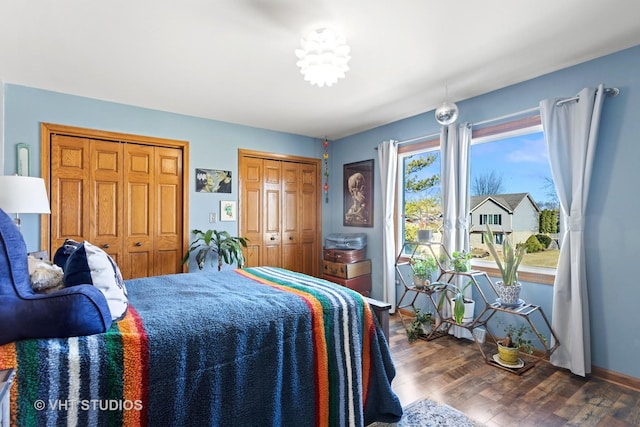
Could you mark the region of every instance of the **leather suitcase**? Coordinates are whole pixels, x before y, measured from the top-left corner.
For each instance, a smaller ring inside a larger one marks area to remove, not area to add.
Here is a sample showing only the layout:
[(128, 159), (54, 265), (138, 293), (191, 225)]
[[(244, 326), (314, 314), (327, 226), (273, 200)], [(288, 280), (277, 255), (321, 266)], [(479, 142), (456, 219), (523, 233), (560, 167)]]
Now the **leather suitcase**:
[(323, 259), (329, 261), (345, 263), (352, 263), (364, 260), (365, 259), (366, 249), (347, 250), (335, 249), (329, 249), (325, 248), (323, 251)]
[(323, 263), (323, 270), (324, 274), (335, 276), (347, 279), (353, 278), (371, 273), (371, 260), (365, 260), (354, 263), (341, 263), (324, 260)]
[(333, 233), (326, 236), (324, 247), (328, 249), (347, 249), (345, 250), (361, 249), (365, 248), (367, 243), (367, 235), (364, 233)]
[(345, 279), (338, 277), (324, 274), (323, 279), (333, 282), (346, 287), (355, 291), (363, 295), (364, 296), (369, 297), (371, 292), (371, 275), (369, 274), (364, 275), (350, 279)]

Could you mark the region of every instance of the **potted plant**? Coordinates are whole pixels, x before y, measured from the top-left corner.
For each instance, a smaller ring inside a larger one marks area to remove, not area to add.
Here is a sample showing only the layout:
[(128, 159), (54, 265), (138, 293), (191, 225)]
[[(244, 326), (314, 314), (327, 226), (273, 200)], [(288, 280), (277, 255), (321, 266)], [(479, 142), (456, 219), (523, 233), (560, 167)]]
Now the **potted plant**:
[(469, 261), (473, 255), (470, 252), (468, 253), (464, 251), (453, 251), (452, 256), (451, 263), (454, 271), (459, 272), (466, 272), (470, 270)]
[(526, 334), (533, 332), (529, 326), (523, 324), (518, 327), (510, 324), (504, 329), (505, 333), (505, 338), (502, 340), (497, 342), (498, 346), (498, 356), (500, 360), (506, 364), (517, 365), (519, 357), (519, 352), (523, 352), (529, 354), (533, 354), (533, 350), (532, 341), (526, 337)]
[(497, 250), (494, 244), (494, 235), (488, 224), (487, 231), (482, 233), (489, 250), (495, 261), (502, 277), (502, 281), (496, 282), (495, 288), (500, 300), (501, 305), (508, 306), (517, 306), (520, 302), (519, 298), (521, 286), (517, 279), (517, 270), (526, 252), (526, 247), (522, 245), (515, 247), (511, 244), (508, 235), (504, 235), (502, 243), (502, 257), (498, 256)]
[(420, 308), (416, 308), (415, 312), (415, 316), (408, 329), (407, 330), (407, 334), (409, 342), (412, 343), (418, 339), (422, 335), (427, 335), (431, 332), (432, 312), (422, 312)]
[(192, 232), (196, 238), (191, 244), (188, 251), (182, 260), (182, 264), (187, 263), (192, 252), (196, 252), (195, 258), (199, 269), (203, 269), (207, 258), (211, 256), (211, 265), (214, 265), (214, 261), (217, 257), (218, 272), (222, 269), (223, 262), (227, 264), (236, 263), (239, 268), (244, 267), (244, 257), (242, 252), (242, 248), (247, 248), (247, 243), (248, 239), (241, 237), (234, 237), (225, 231), (219, 231), (210, 229), (206, 231), (195, 229)]
[(429, 255), (424, 258), (416, 258), (412, 259), (411, 263), (411, 267), (413, 272), (414, 284), (416, 288), (421, 289), (428, 285), (430, 281), (431, 276), (437, 269), (437, 263), (435, 259)]
[(464, 286), (459, 287), (452, 283), (440, 282), (435, 282), (431, 285), (433, 289), (441, 292), (440, 298), (438, 304), (438, 310), (442, 309), (445, 299), (449, 300), (453, 321), (459, 325), (463, 323), (472, 321), (474, 316), (475, 306), (475, 300), (465, 297), (464, 293), (466, 289), (472, 285), (473, 281), (469, 280)]

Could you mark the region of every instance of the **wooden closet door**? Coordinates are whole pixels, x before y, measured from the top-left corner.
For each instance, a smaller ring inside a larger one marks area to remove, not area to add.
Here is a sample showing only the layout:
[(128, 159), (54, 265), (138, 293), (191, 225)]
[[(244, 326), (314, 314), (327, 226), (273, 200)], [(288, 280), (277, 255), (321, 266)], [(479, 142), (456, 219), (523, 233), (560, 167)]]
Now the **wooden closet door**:
[(79, 241), (85, 240), (90, 234), (90, 204), (91, 184), (90, 144), (89, 139), (62, 135), (53, 135), (51, 139), (50, 160), (53, 172), (50, 181), (51, 214), (50, 218), (51, 230), (50, 251), (51, 257), (67, 238)]
[(153, 212), (156, 216), (155, 222), (156, 226), (154, 242), (155, 246), (153, 261), (155, 275), (171, 274), (180, 271), (183, 251), (182, 216), (183, 191), (182, 186), (183, 173), (182, 166), (183, 161), (181, 150), (171, 148), (155, 147), (155, 159), (156, 205)]
[(241, 190), (239, 211), (241, 211), (240, 218), (240, 231), (242, 236), (248, 238), (248, 247), (244, 250), (245, 264), (248, 267), (253, 267), (265, 265), (263, 261), (262, 249), (263, 233), (263, 174), (264, 160), (252, 157), (242, 157), (240, 163), (240, 176), (243, 178), (240, 184)]
[(263, 197), (262, 216), (263, 220), (262, 255), (264, 265), (282, 267), (282, 219), (281, 208), (282, 186), (282, 170), (280, 161), (264, 160), (263, 181)]
[(296, 163), (288, 162), (280, 162), (282, 166), (282, 267), (297, 272), (301, 272), (301, 262), (299, 241), (300, 223), (301, 215), (299, 201), (299, 190), (301, 165)]
[(290, 161), (261, 157), (255, 152), (245, 155), (241, 152), (239, 158), (240, 186), (240, 220), (239, 235), (249, 238), (249, 248), (245, 250), (246, 266), (268, 266), (281, 267), (319, 277), (321, 273), (321, 229), (321, 209), (318, 186), (320, 162), (315, 160), (301, 161), (298, 157)]
[(124, 278), (129, 274), (129, 267), (123, 256), (123, 185), (122, 181), (123, 167), (123, 149), (122, 144), (95, 140), (89, 140), (90, 160), (90, 190), (89, 197), (90, 201), (89, 220), (93, 226), (89, 227), (89, 232), (86, 238), (92, 244), (99, 247), (109, 254), (120, 268)]
[(154, 275), (154, 244), (153, 237), (155, 226), (155, 217), (153, 210), (156, 205), (155, 193), (153, 189), (155, 184), (154, 177), (155, 166), (154, 155), (154, 147), (131, 144), (125, 144), (124, 153), (125, 164), (124, 177), (124, 204), (125, 216), (124, 239), (124, 263), (128, 268), (129, 273), (128, 278), (148, 277)]
[(299, 243), (298, 247), (300, 264), (300, 271), (306, 274), (317, 276), (321, 275), (320, 261), (322, 258), (319, 247), (318, 236), (318, 225), (321, 214), (321, 208), (318, 195), (320, 182), (318, 182), (318, 167), (314, 164), (299, 164), (299, 182), (298, 201), (299, 222), (298, 229)]

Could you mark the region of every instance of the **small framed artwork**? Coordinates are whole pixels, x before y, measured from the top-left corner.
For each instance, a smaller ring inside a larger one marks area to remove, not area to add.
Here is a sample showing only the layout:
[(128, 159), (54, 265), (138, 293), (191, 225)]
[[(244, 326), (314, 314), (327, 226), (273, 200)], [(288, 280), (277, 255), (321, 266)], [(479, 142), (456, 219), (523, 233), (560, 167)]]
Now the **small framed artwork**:
[(236, 201), (220, 201), (220, 221), (236, 221)]
[(343, 226), (373, 227), (373, 175), (374, 159), (359, 162), (346, 164), (343, 167), (343, 186), (344, 208)]
[(231, 188), (232, 182), (231, 171), (195, 168), (196, 192), (213, 193), (231, 193)]
[(28, 144), (23, 143), (19, 143), (16, 147), (17, 151), (17, 174), (20, 176), (29, 176), (30, 172), (30, 149)]

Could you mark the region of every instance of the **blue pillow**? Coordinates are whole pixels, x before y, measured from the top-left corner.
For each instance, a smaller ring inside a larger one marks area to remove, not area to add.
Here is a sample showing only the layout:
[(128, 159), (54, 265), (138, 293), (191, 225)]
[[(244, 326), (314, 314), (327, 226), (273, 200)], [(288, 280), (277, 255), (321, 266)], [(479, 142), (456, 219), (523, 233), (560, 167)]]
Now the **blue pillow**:
[(72, 286), (84, 284), (91, 284), (97, 288), (104, 294), (111, 313), (112, 321), (119, 321), (125, 316), (128, 306), (128, 300), (127, 291), (120, 270), (110, 256), (101, 249), (85, 241), (77, 245), (76, 249), (68, 255), (64, 268), (64, 281), (66, 286)]
[(80, 243), (71, 239), (66, 239), (62, 246), (58, 248), (53, 258), (53, 263), (64, 270), (67, 261), (71, 253), (75, 251), (80, 244)]

